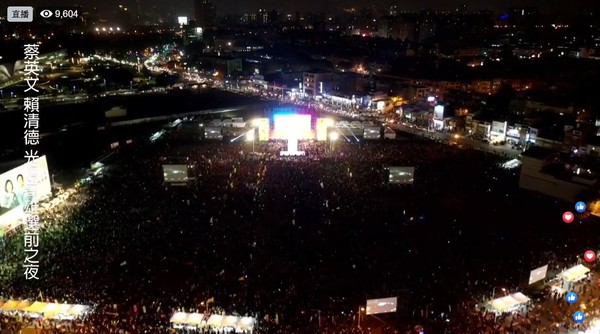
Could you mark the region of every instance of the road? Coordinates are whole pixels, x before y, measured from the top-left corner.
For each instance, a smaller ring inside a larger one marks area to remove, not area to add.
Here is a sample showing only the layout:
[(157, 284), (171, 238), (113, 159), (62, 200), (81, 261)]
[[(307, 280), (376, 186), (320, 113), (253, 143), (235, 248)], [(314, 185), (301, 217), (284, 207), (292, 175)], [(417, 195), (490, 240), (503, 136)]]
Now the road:
[(453, 142), (466, 148), (471, 148), (500, 155), (507, 155), (516, 157), (522, 153), (522, 151), (512, 149), (507, 146), (495, 146), (473, 139), (462, 136), (456, 137), (453, 134), (436, 132), (430, 132), (424, 129), (414, 127), (410, 127), (402, 124), (394, 124), (389, 127), (397, 131), (408, 133), (419, 136), (448, 143), (452, 143)]
[[(39, 96), (40, 101), (53, 105), (68, 104), (83, 103), (88, 101), (91, 99), (87, 93), (80, 93), (73, 95), (57, 95), (59, 96), (45, 95)], [(165, 90), (161, 88), (151, 90), (143, 91), (124, 89), (103, 92), (100, 97), (114, 96), (137, 95), (148, 94), (165, 93)], [(5, 110), (0, 110), (0, 112), (10, 112), (16, 110), (20, 110), (23, 108), (22, 101), (20, 105), (18, 101), (24, 98), (12, 98), (10, 99), (0, 99), (0, 104), (4, 104)]]
[[(421, 128), (411, 127), (401, 124), (393, 124), (388, 126), (397, 131), (411, 134), (450, 144), (455, 143), (465, 148), (471, 148), (499, 155), (507, 155), (513, 157), (518, 157), (523, 151), (511, 149), (509, 146), (495, 146), (473, 139), (464, 137), (464, 136), (457, 137), (453, 134), (435, 132), (431, 132)], [(358, 114), (337, 107), (336, 109), (325, 107), (320, 107), (321, 103), (317, 102), (312, 103), (304, 101), (287, 101), (279, 98), (275, 100), (281, 103), (289, 103), (296, 104), (311, 108), (315, 108), (324, 113), (356, 119), (358, 118)], [(224, 88), (225, 90), (236, 93), (240, 93), (240, 90), (230, 89)]]

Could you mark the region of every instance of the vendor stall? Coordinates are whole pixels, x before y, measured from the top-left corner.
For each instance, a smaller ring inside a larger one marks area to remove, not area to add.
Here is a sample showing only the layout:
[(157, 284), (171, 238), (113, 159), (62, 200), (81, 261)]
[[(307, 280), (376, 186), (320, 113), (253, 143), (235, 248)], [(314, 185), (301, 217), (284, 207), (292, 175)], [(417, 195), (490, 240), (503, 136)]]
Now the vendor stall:
[(502, 313), (506, 313), (516, 311), (523, 307), (527, 305), (530, 300), (531, 299), (521, 293), (516, 293), (507, 296), (495, 299), (488, 303), (488, 310), (498, 314)]
[(579, 264), (564, 271), (556, 276), (561, 280), (562, 284), (561, 285), (562, 289), (567, 290), (572, 290), (573, 284), (587, 277), (587, 276), (590, 271), (591, 270), (581, 264)]
[(0, 311), (7, 313), (19, 313), (33, 318), (42, 317), (49, 319), (73, 319), (82, 317), (91, 310), (91, 306), (56, 303), (36, 302), (27, 301), (9, 300), (0, 305)]
[(171, 318), (170, 322), (174, 328), (197, 329), (201, 329), (207, 327), (219, 331), (226, 331), (224, 332), (233, 331), (239, 333), (243, 332), (252, 333), (256, 320), (250, 317), (241, 317), (230, 315), (212, 315), (208, 316), (198, 313), (193, 313), (175, 312)]

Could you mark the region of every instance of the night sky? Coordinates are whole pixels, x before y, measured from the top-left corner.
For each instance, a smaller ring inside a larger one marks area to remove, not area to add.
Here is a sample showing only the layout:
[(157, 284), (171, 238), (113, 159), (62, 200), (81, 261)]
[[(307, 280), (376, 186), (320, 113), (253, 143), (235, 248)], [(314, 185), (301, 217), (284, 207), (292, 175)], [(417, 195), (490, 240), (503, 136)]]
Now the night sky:
[[(317, 1), (291, 0), (213, 0), (220, 15), (236, 12), (240, 13), (260, 8), (290, 11), (301, 10), (299, 11), (334, 12), (339, 8), (358, 7), (364, 7), (372, 4), (377, 9), (388, 8), (391, 3), (397, 3), (400, 10), (416, 10), (424, 8), (445, 9), (455, 9), (461, 4), (467, 4), (470, 9), (484, 9), (503, 10), (510, 7), (523, 6), (534, 6), (543, 11), (549, 12), (580, 11), (584, 9), (599, 8), (599, 1), (585, 0), (574, 0), (566, 2), (562, 0), (420, 0), (416, 1), (410, 0), (321, 0)], [(102, 0), (38, 0), (20, 1), (0, 0), (0, 8), (9, 5), (65, 5), (82, 4), (86, 7), (97, 6), (102, 14), (107, 15), (120, 3), (135, 9), (135, 0), (110, 1)], [(177, 15), (192, 16), (194, 0), (140, 0), (142, 12), (147, 8), (157, 5), (166, 10), (172, 11)]]

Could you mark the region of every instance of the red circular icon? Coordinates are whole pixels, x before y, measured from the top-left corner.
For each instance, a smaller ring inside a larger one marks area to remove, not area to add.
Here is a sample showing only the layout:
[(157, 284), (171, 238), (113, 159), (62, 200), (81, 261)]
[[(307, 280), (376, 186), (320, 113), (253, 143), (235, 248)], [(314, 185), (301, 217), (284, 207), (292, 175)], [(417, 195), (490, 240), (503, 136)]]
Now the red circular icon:
[(563, 221), (566, 223), (572, 223), (574, 219), (574, 214), (571, 212), (566, 211), (562, 216)]
[(584, 253), (584, 259), (585, 261), (590, 263), (595, 261), (596, 259), (596, 254), (593, 250), (589, 250)]

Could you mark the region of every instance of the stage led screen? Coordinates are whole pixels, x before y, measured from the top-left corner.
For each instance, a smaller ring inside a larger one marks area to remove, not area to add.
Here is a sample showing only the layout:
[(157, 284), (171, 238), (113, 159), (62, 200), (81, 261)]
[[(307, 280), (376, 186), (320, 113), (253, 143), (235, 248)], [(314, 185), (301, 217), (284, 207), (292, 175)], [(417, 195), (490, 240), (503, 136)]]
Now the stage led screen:
[(269, 140), (270, 130), (270, 123), (268, 118), (261, 118), (254, 120), (252, 123), (253, 126), (258, 127), (258, 136), (259, 141), (267, 141)]
[(317, 140), (320, 141), (326, 141), (328, 138), (328, 129), (329, 127), (333, 127), (335, 124), (334, 120), (330, 118), (317, 118), (316, 123), (316, 132)]
[(188, 181), (188, 165), (172, 165), (163, 165), (164, 182), (173, 183), (184, 183)]
[(379, 127), (364, 127), (363, 136), (364, 139), (381, 139), (381, 128)]
[(535, 269), (530, 272), (529, 283), (529, 285), (533, 284), (546, 278), (547, 273), (548, 265), (546, 265)]
[(311, 124), (311, 115), (301, 114), (276, 114), (273, 116), (274, 122), (274, 137), (277, 139), (286, 139), (290, 138), (303, 139), (307, 139), (312, 137)]
[(1, 194), (0, 197), (0, 229), (5, 230), (22, 222), (25, 214), (24, 207), (30, 203), (42, 200), (50, 196), (52, 192), (50, 179), (46, 157), (42, 157), (26, 163), (8, 171), (0, 175)]
[(390, 298), (374, 299), (367, 300), (366, 311), (367, 315), (396, 312), (397, 308), (397, 297), (388, 297)]
[(205, 139), (214, 140), (219, 140), (223, 139), (222, 130), (220, 127), (205, 127), (204, 130), (205, 135)]
[(394, 184), (413, 184), (414, 180), (414, 174), (415, 170), (414, 167), (389, 167), (389, 183)]

